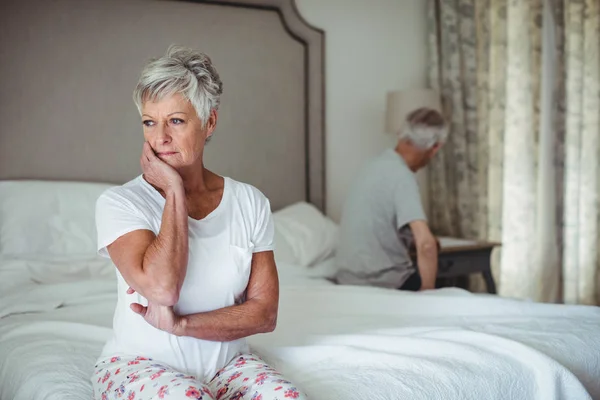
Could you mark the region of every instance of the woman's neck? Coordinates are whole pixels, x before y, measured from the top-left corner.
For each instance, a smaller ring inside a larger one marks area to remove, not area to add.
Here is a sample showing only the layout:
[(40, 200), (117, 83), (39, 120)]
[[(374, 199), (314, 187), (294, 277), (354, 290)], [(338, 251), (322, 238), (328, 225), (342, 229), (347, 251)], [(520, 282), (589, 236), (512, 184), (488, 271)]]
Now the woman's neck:
[(182, 178), (183, 186), (186, 195), (203, 192), (207, 190), (208, 170), (206, 170), (201, 159), (199, 159), (192, 165), (181, 168), (178, 168), (177, 171)]

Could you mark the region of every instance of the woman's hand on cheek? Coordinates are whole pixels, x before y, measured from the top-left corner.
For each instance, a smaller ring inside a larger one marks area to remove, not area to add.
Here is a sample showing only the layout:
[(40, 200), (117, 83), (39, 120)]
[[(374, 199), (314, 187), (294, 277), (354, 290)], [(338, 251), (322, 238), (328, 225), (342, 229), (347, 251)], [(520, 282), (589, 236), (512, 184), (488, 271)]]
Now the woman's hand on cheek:
[(148, 142), (144, 142), (142, 155), (140, 161), (145, 180), (149, 183), (159, 188), (165, 192), (174, 189), (179, 189), (183, 187), (182, 179), (178, 172), (172, 167), (160, 159), (155, 155), (154, 151)]

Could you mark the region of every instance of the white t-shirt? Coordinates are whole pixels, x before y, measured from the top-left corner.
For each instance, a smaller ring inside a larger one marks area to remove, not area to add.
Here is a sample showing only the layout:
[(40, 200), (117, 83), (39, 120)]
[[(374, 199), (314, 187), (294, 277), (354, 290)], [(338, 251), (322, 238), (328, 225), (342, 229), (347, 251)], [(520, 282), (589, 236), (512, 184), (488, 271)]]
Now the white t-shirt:
[[(273, 250), (274, 230), (269, 200), (253, 186), (225, 177), (222, 200), (216, 209), (203, 219), (198, 220), (188, 217), (189, 235), (189, 257), (186, 275), (175, 310), (177, 314), (184, 315), (210, 311), (241, 303), (248, 284), (253, 253)], [(101, 358), (119, 355), (131, 355), (148, 357), (167, 364), (176, 369), (204, 380), (209, 379), (239, 353), (248, 351), (245, 338), (229, 342), (217, 342), (176, 336), (155, 328), (129, 308), (134, 301), (147, 306), (147, 300), (137, 292), (129, 296), (126, 291), (129, 286), (117, 269), (118, 287), (118, 299), (113, 322), (113, 336), (106, 344), (102, 352)], [(101, 195), (96, 204), (96, 219), (99, 254), (109, 257), (106, 247), (122, 235), (135, 230), (144, 229), (159, 233), (165, 200), (141, 175), (122, 186), (109, 189)]]

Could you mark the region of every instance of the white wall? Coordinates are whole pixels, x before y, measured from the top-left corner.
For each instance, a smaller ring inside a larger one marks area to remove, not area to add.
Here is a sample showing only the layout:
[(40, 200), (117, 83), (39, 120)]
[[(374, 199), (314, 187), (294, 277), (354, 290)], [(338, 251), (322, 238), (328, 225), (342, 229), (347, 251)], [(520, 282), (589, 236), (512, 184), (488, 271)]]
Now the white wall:
[(386, 148), (395, 144), (395, 137), (384, 134), (385, 95), (387, 91), (412, 87), (426, 87), (426, 0), (296, 0), (299, 11), (308, 22), (324, 30), (326, 34), (326, 128), (327, 214), (338, 222), (346, 193), (355, 175), (363, 164)]

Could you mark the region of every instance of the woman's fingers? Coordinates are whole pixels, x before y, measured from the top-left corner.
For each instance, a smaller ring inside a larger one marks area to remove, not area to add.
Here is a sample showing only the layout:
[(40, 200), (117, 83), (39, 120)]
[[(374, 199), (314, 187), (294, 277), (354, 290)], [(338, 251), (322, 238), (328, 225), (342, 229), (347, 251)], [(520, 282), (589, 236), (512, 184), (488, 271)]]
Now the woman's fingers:
[(142, 304), (136, 303), (132, 303), (130, 306), (131, 310), (138, 314), (144, 317), (147, 311), (147, 307), (140, 305)]
[(144, 153), (146, 156), (148, 161), (150, 161), (156, 158), (157, 158), (152, 148), (148, 142), (144, 142)]
[(143, 173), (149, 173), (152, 166), (154, 165), (153, 162), (157, 160), (160, 161), (156, 156), (148, 142), (144, 142), (142, 154), (140, 162)]
[(151, 153), (152, 151), (148, 143), (149, 142), (144, 142), (142, 153), (140, 159), (140, 163), (143, 171), (144, 170), (145, 171), (150, 161), (150, 160), (148, 152), (149, 148)]

